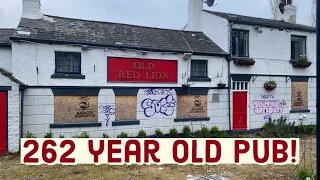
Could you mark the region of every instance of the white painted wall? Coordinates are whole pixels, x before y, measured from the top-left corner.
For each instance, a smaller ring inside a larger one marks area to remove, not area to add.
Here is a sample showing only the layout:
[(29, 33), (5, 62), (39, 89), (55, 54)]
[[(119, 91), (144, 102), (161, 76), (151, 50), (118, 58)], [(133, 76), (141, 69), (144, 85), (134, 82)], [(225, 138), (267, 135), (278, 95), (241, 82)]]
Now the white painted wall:
[[(78, 46), (48, 45), (44, 44), (20, 43), (13, 42), (13, 74), (20, 80), (30, 86), (95, 86), (110, 87), (114, 86), (131, 87), (162, 87), (167, 88), (180, 87), (187, 82), (190, 72), (190, 61), (183, 61), (182, 54), (162, 53), (157, 53), (151, 52), (146, 54), (133, 51), (106, 50), (102, 48), (94, 48), (84, 51)], [(99, 122), (103, 122), (103, 126), (98, 128), (83, 128), (51, 129), (57, 138), (61, 133), (67, 137), (71, 137), (79, 134), (84, 131), (88, 132), (94, 137), (102, 137), (103, 132), (114, 138), (122, 132), (126, 132), (131, 136), (136, 136), (138, 132), (142, 129), (146, 130), (149, 135), (153, 134), (156, 128), (160, 128), (167, 134), (171, 128), (176, 127), (180, 132), (184, 125), (192, 125), (193, 129), (197, 130), (204, 126), (211, 127), (215, 125), (222, 129), (228, 130), (228, 115), (227, 90), (210, 90), (208, 97), (208, 115), (211, 119), (211, 122), (174, 123), (174, 118), (176, 118), (176, 112), (170, 117), (164, 117), (159, 114), (150, 118), (145, 117), (141, 105), (142, 101), (147, 97), (143, 94), (145, 89), (141, 89), (138, 94), (137, 109), (137, 118), (142, 123), (137, 126), (126, 126), (112, 127), (111, 122), (115, 120), (112, 116), (108, 126), (106, 126), (106, 119), (105, 114), (99, 113)], [(151, 59), (178, 60), (178, 84), (166, 83), (107, 83), (107, 56), (120, 57), (129, 57)], [(30, 87), (25, 91), (24, 102), (24, 133), (25, 135), (28, 131), (34, 133), (37, 137), (41, 137), (50, 130), (49, 126), (54, 123), (54, 97), (50, 88), (43, 88), (37, 89)], [(54, 74), (55, 62), (54, 51), (74, 51), (82, 53), (82, 74), (86, 76), (85, 80), (74, 79), (52, 79), (50, 75)], [(191, 87), (216, 87), (220, 81), (227, 84), (227, 63), (225, 59), (221, 57), (198, 56), (194, 56), (193, 59), (208, 60), (208, 73), (213, 82), (190, 82)], [(101, 89), (99, 96), (99, 106), (115, 106), (115, 95), (111, 89)], [(210, 103), (212, 98), (211, 93), (215, 91), (221, 92), (221, 103)], [(37, 75), (36, 66), (40, 70)], [(173, 94), (176, 99), (175, 90)], [(160, 98), (159, 95), (153, 98)]]
[[(291, 31), (267, 28), (261, 28), (262, 33), (258, 33), (252, 26), (240, 25), (233, 25), (233, 28), (240, 29), (249, 30), (249, 56), (255, 60), (256, 64), (250, 67), (246, 67), (236, 66), (231, 62), (231, 73), (252, 74), (261, 74), (284, 75), (293, 75), (312, 76), (316, 76), (316, 34), (307, 32), (295, 31)], [(291, 58), (291, 35), (298, 35), (307, 37), (307, 55), (309, 59), (313, 63), (311, 67), (305, 69), (293, 68), (289, 62)]]
[[(41, 45), (29, 43), (20, 43), (12, 42), (12, 69), (14, 76), (24, 83), (30, 86), (131, 86), (154, 87), (180, 87), (187, 82), (187, 78), (190, 74), (190, 61), (184, 61), (182, 58), (182, 54), (162, 53), (156, 53), (152, 52), (145, 54), (133, 51), (106, 50), (102, 48), (95, 48), (84, 51), (78, 46), (51, 45), (41, 44)], [(178, 84), (152, 83), (107, 83), (107, 56), (122, 57), (129, 57), (151, 59), (174, 60), (178, 61)], [(82, 74), (86, 76), (85, 80), (73, 79), (53, 79), (50, 77), (54, 74), (55, 68), (55, 51), (73, 51), (82, 53)], [(190, 82), (193, 87), (216, 87), (220, 80), (225, 83), (227, 83), (227, 63), (224, 57), (193, 56), (193, 59), (208, 60), (208, 73), (213, 82), (209, 83)], [(39, 72), (36, 71), (36, 67), (38, 67)]]
[(12, 53), (11, 48), (7, 47), (0, 47), (0, 68), (4, 69), (10, 72), (11, 72), (11, 67), (12, 57)]
[[(286, 82), (287, 79), (284, 77), (258, 77), (255, 81), (251, 80), (249, 92), (250, 92), (249, 103), (249, 115), (250, 113), (249, 122), (249, 128), (252, 129), (260, 128), (268, 121), (270, 116), (273, 119), (277, 119), (283, 116), (287, 118), (289, 122), (295, 122), (296, 125), (302, 124), (311, 124), (315, 125), (317, 120), (316, 119), (316, 78), (309, 78), (308, 97), (308, 102), (310, 113), (301, 113), (308, 117), (302, 121), (299, 120), (300, 113), (290, 113), (291, 109), (291, 81)], [(282, 108), (280, 113), (276, 112), (272, 112), (273, 108), (267, 110), (268, 112), (264, 111), (263, 113), (260, 113), (260, 110), (254, 108), (260, 108), (253, 102), (259, 100), (267, 100), (265, 101), (272, 100), (284, 101), (287, 103)], [(268, 91), (264, 89), (264, 83), (271, 80), (275, 80), (277, 84), (277, 88), (272, 91)], [(264, 99), (266, 98), (260, 97), (263, 95), (272, 95), (274, 98), (270, 98)]]
[[(103, 133), (107, 134), (111, 137), (115, 137), (122, 132), (126, 132), (131, 136), (137, 136), (139, 131), (142, 129), (146, 131), (148, 135), (154, 135), (155, 129), (159, 128), (165, 133), (169, 133), (170, 129), (175, 127), (180, 132), (182, 132), (182, 128), (187, 125), (191, 127), (195, 131), (200, 129), (205, 126), (210, 128), (216, 126), (224, 130), (228, 130), (229, 127), (228, 122), (228, 111), (227, 90), (210, 90), (208, 94), (208, 117), (210, 117), (210, 121), (200, 122), (190, 122), (178, 123), (174, 122), (176, 115), (176, 106), (172, 115), (168, 116), (158, 113), (151, 117), (145, 117), (144, 110), (141, 105), (144, 99), (149, 98), (156, 100), (165, 97), (165, 95), (146, 95), (146, 89), (140, 89), (137, 98), (137, 118), (140, 122), (140, 125), (126, 126), (112, 126), (112, 122), (115, 121), (115, 116), (111, 114), (108, 127), (107, 124), (106, 116), (102, 108), (104, 106), (110, 106), (115, 107), (115, 96), (112, 89), (101, 89), (98, 98), (99, 109), (98, 122), (102, 122), (102, 127), (84, 128), (69, 128), (51, 129), (55, 137), (59, 137), (61, 135), (68, 137), (79, 135), (83, 132), (88, 132), (91, 137), (102, 137)], [(23, 130), (24, 136), (28, 131), (39, 137), (43, 137), (45, 133), (50, 132), (50, 124), (54, 124), (54, 97), (51, 89), (45, 88), (36, 89), (34, 88), (29, 88), (25, 91), (24, 102), (24, 126)], [(212, 92), (220, 92), (220, 103), (212, 103)], [(172, 95), (176, 100), (177, 96), (175, 90), (172, 90)]]
[[(231, 73), (252, 74), (270, 74), (277, 75), (275, 74), (298, 75), (305, 75), (314, 76), (316, 73), (316, 35), (315, 33), (299, 31), (287, 30), (280, 31), (279, 28), (275, 28), (261, 27), (262, 33), (258, 33), (254, 26), (238, 24), (233, 24), (231, 28), (249, 30), (249, 56), (255, 60), (256, 60), (256, 65), (249, 67), (236, 66), (231, 62)], [(201, 30), (224, 50), (229, 53), (230, 39), (230, 24), (227, 19), (222, 18), (203, 11), (198, 18), (201, 25)], [(293, 68), (289, 61), (291, 58), (291, 35), (307, 36), (307, 55), (309, 59), (313, 64), (310, 68), (302, 69)], [(193, 30), (189, 23), (186, 27), (187, 30)]]
[(19, 151), (20, 133), (20, 100), (19, 85), (13, 82), (8, 78), (0, 74), (0, 86), (11, 86), (12, 90), (8, 92), (8, 143), (8, 151), (14, 153), (12, 152), (17, 152)]
[[(185, 30), (194, 31), (201, 31), (203, 32), (226, 52), (229, 52), (229, 42), (230, 36), (229, 29), (230, 29), (228, 20), (220, 17), (219, 16), (215, 16), (211, 14), (201, 10), (200, 12), (194, 14), (197, 14), (189, 17), (189, 21), (187, 25), (186, 24)], [(197, 27), (194, 27), (194, 21), (198, 22), (197, 23)], [(193, 17), (195, 20), (190, 21), (190, 17)]]

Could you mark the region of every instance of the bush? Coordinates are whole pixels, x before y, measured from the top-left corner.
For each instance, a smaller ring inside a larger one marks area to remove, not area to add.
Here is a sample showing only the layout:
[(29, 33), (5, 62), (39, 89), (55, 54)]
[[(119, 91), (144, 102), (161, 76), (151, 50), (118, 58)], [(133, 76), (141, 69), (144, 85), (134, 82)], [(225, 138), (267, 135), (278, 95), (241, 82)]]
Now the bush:
[(159, 138), (163, 137), (163, 133), (160, 129), (156, 129), (155, 131), (155, 135), (158, 139)]
[(287, 123), (287, 119), (283, 117), (281, 117), (281, 118), (277, 120), (273, 120), (270, 118), (268, 123), (265, 124), (262, 129), (257, 135), (264, 138), (284, 138), (297, 137), (297, 134), (295, 130), (295, 123)]
[(195, 131), (193, 137), (196, 138), (203, 138), (201, 131), (202, 130), (197, 130), (199, 131)]
[(315, 175), (314, 171), (307, 169), (302, 169), (298, 172), (297, 177), (298, 179), (301, 180), (305, 180), (309, 178), (311, 180), (317, 179), (316, 178), (316, 173)]
[(65, 138), (65, 136), (60, 134), (59, 138)]
[(138, 137), (141, 138), (146, 138), (147, 137), (147, 133), (143, 130), (140, 130), (138, 133)]
[(182, 131), (182, 135), (184, 138), (188, 138), (192, 137), (191, 130), (189, 126), (184, 126)]
[(218, 137), (218, 135), (220, 132), (218, 128), (219, 127), (212, 127), (210, 130), (211, 136), (214, 137)]
[(210, 130), (206, 127), (203, 127), (201, 130), (202, 139), (203, 138), (210, 138), (211, 136)]
[(316, 126), (314, 125), (300, 125), (299, 128), (299, 133), (303, 135), (315, 135), (316, 133)]
[(26, 135), (26, 138), (36, 138), (36, 136), (30, 132), (28, 131)]
[(121, 133), (121, 134), (116, 137), (118, 138), (128, 138), (128, 134), (124, 132)]
[(228, 133), (225, 131), (221, 131), (217, 128), (219, 127), (212, 127), (210, 131), (211, 135), (211, 137), (216, 138), (225, 138), (230, 137)]
[(204, 127), (200, 130), (196, 131), (195, 132), (193, 136), (195, 138), (210, 138), (211, 136), (210, 130), (206, 127)]
[(169, 133), (171, 138), (177, 138), (178, 136), (178, 132), (176, 128), (172, 128), (172, 130), (171, 128)]
[(86, 132), (81, 133), (80, 135), (74, 136), (72, 137), (75, 138), (90, 138), (90, 135)]
[(109, 136), (107, 134), (103, 133), (103, 138), (109, 138)]
[(53, 134), (50, 129), (50, 132), (45, 134), (44, 137), (45, 138), (53, 138)]

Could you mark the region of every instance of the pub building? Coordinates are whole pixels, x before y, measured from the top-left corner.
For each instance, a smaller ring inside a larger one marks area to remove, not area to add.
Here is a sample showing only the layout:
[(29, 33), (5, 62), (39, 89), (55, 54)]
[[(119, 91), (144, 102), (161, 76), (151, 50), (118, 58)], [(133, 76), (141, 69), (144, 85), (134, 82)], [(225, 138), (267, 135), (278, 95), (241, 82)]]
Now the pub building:
[[(315, 54), (315, 28), (292, 22), (296, 8), (292, 5), (286, 5), (284, 13), (278, 13), (279, 20), (272, 20), (203, 10), (203, 0), (189, 0), (189, 19), (185, 30), (174, 30), (115, 23), (75, 19), (42, 14), (40, 10), (40, 0), (23, 0), (23, 11), (21, 21), (16, 29), (0, 29), (0, 152), (14, 152), (19, 150), (19, 138), (31, 133), (37, 137), (43, 137), (47, 132), (52, 132), (54, 136), (74, 137), (86, 131), (92, 137), (102, 138), (104, 133), (111, 137), (116, 137), (123, 132), (132, 137), (137, 136), (140, 130), (146, 131), (147, 135), (153, 135), (155, 130), (159, 129), (164, 133), (169, 133), (169, 129), (176, 128), (180, 133), (185, 125), (195, 131), (205, 127), (211, 128), (215, 126), (222, 130), (238, 131), (259, 129), (271, 118), (275, 119), (284, 116), (291, 122), (310, 124), (316, 124), (315, 107), (316, 92), (315, 69), (316, 65)], [(302, 57), (308, 60), (307, 66), (299, 68), (299, 61)]]

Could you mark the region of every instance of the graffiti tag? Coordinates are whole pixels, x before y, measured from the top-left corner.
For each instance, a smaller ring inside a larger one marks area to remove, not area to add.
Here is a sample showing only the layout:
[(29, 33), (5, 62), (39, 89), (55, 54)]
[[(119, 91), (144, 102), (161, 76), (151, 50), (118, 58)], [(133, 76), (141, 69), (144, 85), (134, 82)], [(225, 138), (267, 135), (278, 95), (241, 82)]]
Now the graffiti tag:
[(174, 95), (168, 95), (164, 98), (161, 98), (160, 100), (148, 98), (142, 101), (141, 106), (144, 111), (145, 116), (147, 117), (151, 117), (155, 115), (156, 114), (162, 114), (166, 116), (170, 116), (173, 115), (176, 105), (176, 101), (173, 96)]
[(171, 89), (147, 89), (144, 91), (145, 95), (171, 95), (173, 94), (173, 90)]
[(101, 105), (100, 107), (99, 105), (100, 113), (101, 113), (105, 114), (106, 118), (105, 117), (106, 122), (106, 126), (108, 127), (112, 116), (114, 116), (116, 111), (114, 106), (112, 105)]
[(285, 100), (255, 100), (253, 103), (254, 108), (254, 112), (257, 114), (265, 115), (266, 114), (275, 114), (282, 113), (283, 111), (284, 106), (287, 104)]

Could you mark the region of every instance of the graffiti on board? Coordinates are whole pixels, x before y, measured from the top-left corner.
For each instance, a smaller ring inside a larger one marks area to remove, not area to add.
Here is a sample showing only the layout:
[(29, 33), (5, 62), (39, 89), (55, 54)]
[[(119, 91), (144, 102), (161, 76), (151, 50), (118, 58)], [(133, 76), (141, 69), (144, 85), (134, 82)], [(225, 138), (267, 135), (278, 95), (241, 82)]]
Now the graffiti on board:
[(143, 110), (145, 116), (148, 117), (152, 117), (157, 114), (166, 116), (170, 116), (174, 114), (176, 106), (176, 100), (173, 94), (174, 94), (174, 90), (170, 89), (148, 89), (144, 91), (144, 93), (145, 97), (141, 103), (141, 107)]
[(261, 98), (253, 101), (253, 110), (255, 114), (262, 115), (264, 116), (264, 119), (268, 119), (272, 117), (272, 115), (279, 114), (283, 113), (284, 109), (284, 108), (287, 104), (286, 100), (282, 99), (276, 99), (274, 95), (261, 95)]
[(99, 106), (100, 113), (103, 113), (105, 116), (106, 126), (108, 127), (110, 123), (112, 116), (115, 116), (115, 111), (116, 113), (115, 106), (113, 105), (103, 105)]

